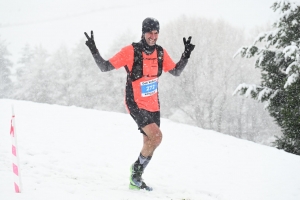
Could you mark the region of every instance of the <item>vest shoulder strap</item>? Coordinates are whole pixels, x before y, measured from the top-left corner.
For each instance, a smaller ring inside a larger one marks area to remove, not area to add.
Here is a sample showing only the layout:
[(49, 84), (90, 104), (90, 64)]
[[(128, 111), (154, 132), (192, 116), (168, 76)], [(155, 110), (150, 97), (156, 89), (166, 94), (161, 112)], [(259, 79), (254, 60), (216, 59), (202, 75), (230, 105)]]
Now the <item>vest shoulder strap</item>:
[(157, 74), (158, 78), (162, 73), (163, 64), (164, 52), (162, 47), (158, 45), (156, 45), (157, 54), (158, 64), (158, 76)]

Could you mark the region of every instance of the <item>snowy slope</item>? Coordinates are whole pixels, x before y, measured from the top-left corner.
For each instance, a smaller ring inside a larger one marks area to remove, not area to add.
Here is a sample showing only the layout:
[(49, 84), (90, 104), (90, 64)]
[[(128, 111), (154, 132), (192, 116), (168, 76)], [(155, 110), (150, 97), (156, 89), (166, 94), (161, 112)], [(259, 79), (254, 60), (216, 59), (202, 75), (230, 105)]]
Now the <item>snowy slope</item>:
[[(145, 172), (144, 179), (155, 190), (151, 192), (141, 191), (132, 191), (128, 189), (130, 165), (136, 160), (142, 145), (142, 137), (129, 115), (109, 112), (105, 112), (74, 107), (67, 107), (35, 103), (22, 101), (0, 100), (0, 200), (26, 200), (41, 199), (45, 200), (76, 199), (119, 199), (167, 199), (180, 200), (184, 199), (197, 200), (300, 200), (300, 157), (273, 148), (234, 138), (223, 134), (162, 119), (163, 141)], [(12, 102), (14, 103), (16, 118), (16, 130), (18, 137), (23, 187), (23, 193), (15, 195), (13, 187), (13, 178), (11, 166), (11, 140), (9, 134)]]

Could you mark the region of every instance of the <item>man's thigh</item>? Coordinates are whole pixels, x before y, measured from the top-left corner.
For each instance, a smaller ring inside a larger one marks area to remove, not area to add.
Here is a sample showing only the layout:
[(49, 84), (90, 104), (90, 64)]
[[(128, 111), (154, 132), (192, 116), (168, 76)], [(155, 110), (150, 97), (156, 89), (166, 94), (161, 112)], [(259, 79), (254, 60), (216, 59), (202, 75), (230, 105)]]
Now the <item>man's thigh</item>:
[[(133, 118), (137, 124), (138, 125), (138, 129), (145, 135), (143, 128), (151, 124), (156, 124), (157, 127), (161, 126), (160, 125), (160, 112), (151, 112), (146, 110), (140, 109), (139, 112), (134, 113), (130, 113)], [(151, 127), (153, 126), (149, 126)], [(150, 128), (152, 129), (154, 128)]]

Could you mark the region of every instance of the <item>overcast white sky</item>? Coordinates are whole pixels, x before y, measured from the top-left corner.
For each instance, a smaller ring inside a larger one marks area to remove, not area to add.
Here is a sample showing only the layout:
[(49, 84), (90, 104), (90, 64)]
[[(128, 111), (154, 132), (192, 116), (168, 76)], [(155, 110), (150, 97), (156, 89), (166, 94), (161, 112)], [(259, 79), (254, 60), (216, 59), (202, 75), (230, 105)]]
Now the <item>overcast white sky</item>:
[(248, 30), (258, 25), (273, 21), (274, 17), (274, 13), (270, 7), (276, 0), (153, 0), (149, 1), (139, 0), (40, 0), (0, 0), (0, 39), (7, 42), (9, 50), (12, 54), (13, 59), (18, 58), (22, 47), (27, 43), (33, 46), (41, 44), (45, 48), (50, 51), (56, 50), (60, 45), (65, 44), (71, 47), (80, 41), (84, 36), (83, 32), (88, 32), (94, 29), (96, 42), (100, 52), (105, 52), (116, 38), (127, 30), (129, 34), (136, 34), (138, 39), (141, 33), (141, 24), (144, 18), (151, 16), (157, 18), (162, 26), (171, 20), (179, 17), (183, 14), (190, 16), (199, 16), (214, 19), (223, 19), (235, 26), (239, 26)]

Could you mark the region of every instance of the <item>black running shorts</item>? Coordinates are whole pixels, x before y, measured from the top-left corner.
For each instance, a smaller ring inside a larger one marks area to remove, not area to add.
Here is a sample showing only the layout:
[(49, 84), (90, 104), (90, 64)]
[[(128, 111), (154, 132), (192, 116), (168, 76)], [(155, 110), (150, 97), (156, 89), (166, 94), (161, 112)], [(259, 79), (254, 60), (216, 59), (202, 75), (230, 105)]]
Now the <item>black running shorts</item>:
[(156, 123), (159, 128), (160, 126), (160, 111), (155, 112), (151, 112), (143, 109), (138, 109), (138, 112), (130, 113), (130, 114), (137, 124), (140, 131), (142, 133), (145, 135), (146, 135), (142, 129), (144, 127), (152, 123)]

